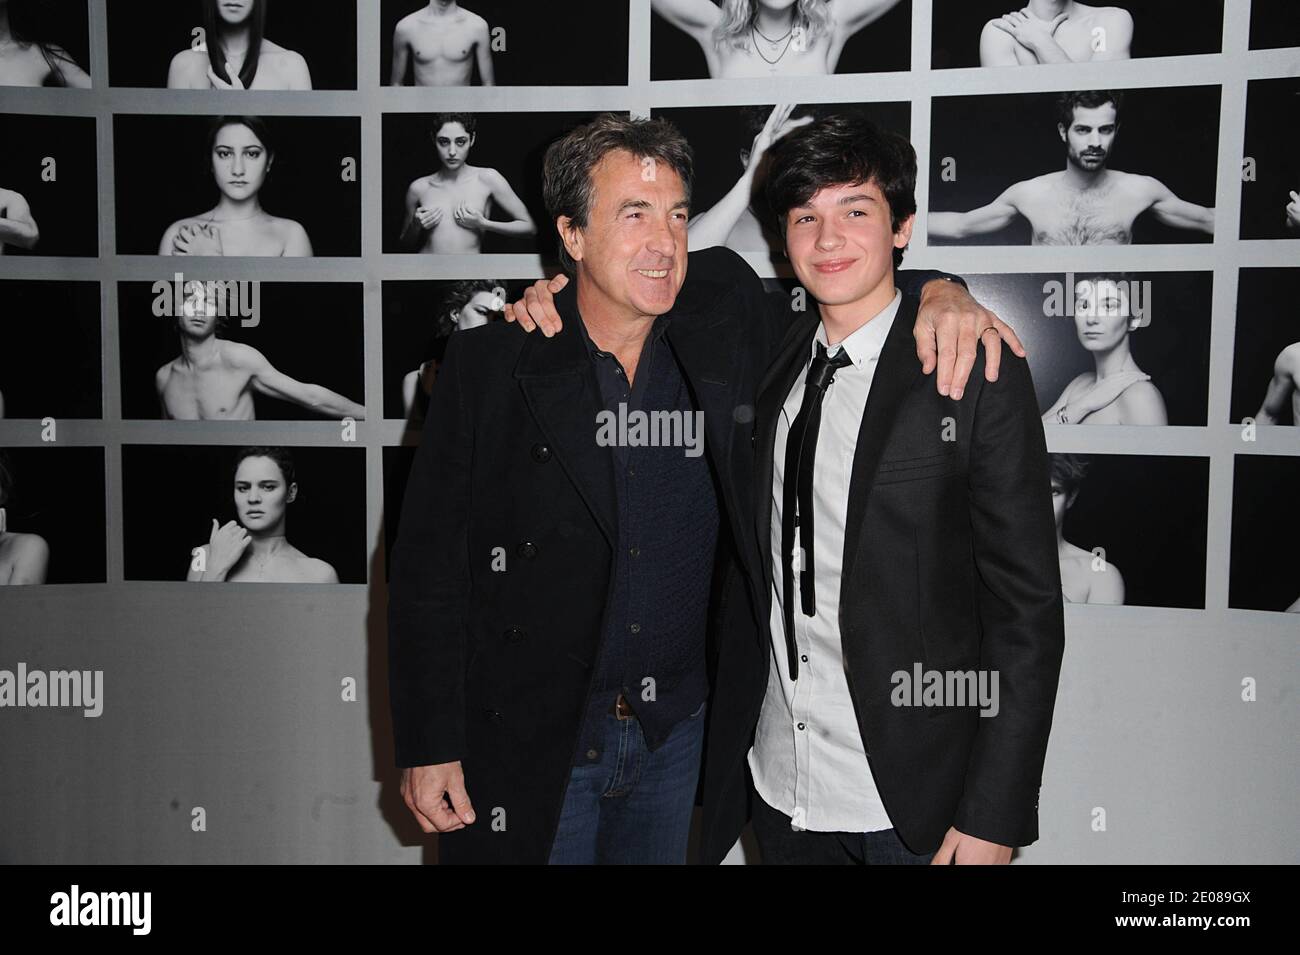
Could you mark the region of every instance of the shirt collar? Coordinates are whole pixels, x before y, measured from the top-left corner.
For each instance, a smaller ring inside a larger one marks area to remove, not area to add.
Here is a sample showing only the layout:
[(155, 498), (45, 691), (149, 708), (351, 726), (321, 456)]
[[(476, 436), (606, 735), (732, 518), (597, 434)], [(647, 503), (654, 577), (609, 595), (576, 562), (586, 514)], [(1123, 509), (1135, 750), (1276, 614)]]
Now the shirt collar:
[[(585, 323), (575, 309), (571, 319), (568, 315), (561, 316), (566, 322), (572, 320), (576, 322), (589, 355), (594, 359), (599, 358), (609, 357), (611, 353), (601, 350), (593, 341), (586, 327)], [(657, 341), (662, 338), (667, 329), (670, 313), (665, 313), (656, 317), (653, 323), (647, 341)]]
[[(835, 348), (827, 347), (828, 357), (834, 357), (841, 347), (846, 350), (855, 367), (861, 368), (872, 361), (878, 360), (892, 324), (901, 304), (901, 291), (896, 288), (894, 297), (890, 303), (846, 338)], [(825, 347), (828, 341), (824, 324), (819, 321), (811, 350), (815, 356), (817, 343)]]

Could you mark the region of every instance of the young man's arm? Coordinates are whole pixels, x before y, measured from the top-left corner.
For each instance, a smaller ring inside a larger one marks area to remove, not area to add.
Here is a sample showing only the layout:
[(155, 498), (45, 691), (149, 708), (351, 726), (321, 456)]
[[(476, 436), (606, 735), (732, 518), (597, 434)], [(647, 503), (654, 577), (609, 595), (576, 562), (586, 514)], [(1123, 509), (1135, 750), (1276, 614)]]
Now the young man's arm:
[(999, 847), (1025, 846), (1037, 838), (1037, 803), (1064, 645), (1063, 605), (1050, 485), (1050, 466), (1028, 362), (1009, 356), (998, 381), (981, 384), (971, 427), (969, 481), (972, 542), (977, 575), (977, 609), (982, 627), (979, 670), (997, 675), (997, 714), (981, 718), (968, 767), (963, 796), (936, 862), (976, 857), (992, 843)]
[[(472, 505), (471, 466), (473, 425), (469, 401), (462, 382), (459, 336), (452, 336), (431, 396), (429, 409), (403, 498), (398, 535), (392, 549), (387, 613), (390, 693), (397, 765), (404, 768), (402, 791), (407, 803), (425, 831), (451, 831), (474, 820), (460, 763), (465, 751), (465, 674), (467, 647), (466, 609), (470, 591), (468, 517)], [(453, 810), (445, 808), (443, 794), (450, 798)]]

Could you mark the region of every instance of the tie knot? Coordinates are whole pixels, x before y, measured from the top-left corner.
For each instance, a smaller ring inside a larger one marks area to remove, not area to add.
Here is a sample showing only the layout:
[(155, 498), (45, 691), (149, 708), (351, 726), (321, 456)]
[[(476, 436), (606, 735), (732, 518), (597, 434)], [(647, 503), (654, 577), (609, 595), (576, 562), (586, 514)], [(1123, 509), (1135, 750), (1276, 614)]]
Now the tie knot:
[(815, 387), (823, 391), (830, 385), (837, 370), (852, 364), (852, 360), (845, 348), (841, 347), (834, 358), (827, 358), (827, 348), (817, 341), (815, 356), (810, 366), (806, 381), (806, 386)]

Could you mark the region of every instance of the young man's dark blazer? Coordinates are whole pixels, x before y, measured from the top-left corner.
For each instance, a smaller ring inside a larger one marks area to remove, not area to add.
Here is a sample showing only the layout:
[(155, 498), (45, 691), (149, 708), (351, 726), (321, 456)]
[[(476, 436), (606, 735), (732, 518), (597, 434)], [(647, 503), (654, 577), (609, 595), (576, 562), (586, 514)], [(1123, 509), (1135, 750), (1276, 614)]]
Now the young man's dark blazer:
[[(1036, 840), (1038, 797), (1064, 642), (1063, 609), (1044, 433), (1027, 362), (1004, 349), (998, 382), (985, 382), (982, 347), (960, 402), (938, 395), (932, 375), (922, 376), (913, 345), (917, 300), (905, 294), (883, 347), (861, 424), (852, 471), (843, 560), (840, 621), (848, 682), (875, 783), (899, 835), (912, 852), (936, 851), (949, 827), (1002, 845), (1023, 846)], [(702, 859), (716, 863), (729, 851), (745, 824), (754, 794), (746, 760), (766, 689), (771, 647), (768, 629), (771, 583), (764, 584), (759, 599), (759, 640), (737, 630), (722, 630), (704, 763)], [(765, 581), (771, 579), (770, 535), (772, 462), (777, 417), (796, 376), (804, 372), (820, 315), (813, 309), (793, 322), (761, 387), (756, 415), (755, 534)], [(998, 670), (1000, 713), (981, 718), (976, 708), (891, 706), (894, 671), (912, 672), (917, 661), (927, 670)]]
[[(502, 322), (452, 334), (440, 369), (406, 489), (391, 561), (388, 603), (390, 692), (398, 767), (461, 761), (477, 821), (439, 840), (441, 862), (545, 862), (549, 855), (601, 637), (610, 584), (611, 551), (617, 530), (611, 454), (595, 444), (599, 389), (579, 332), (573, 282), (555, 298), (565, 327), (551, 339)], [(724, 247), (691, 252), (686, 280), (673, 308), (666, 336), (705, 419), (705, 449), (719, 492), (722, 515), (710, 616), (711, 634), (758, 644), (761, 559), (754, 522), (754, 394), (789, 324), (744, 260)], [(917, 285), (939, 273), (899, 273)], [(503, 553), (507, 570), (492, 570)]]

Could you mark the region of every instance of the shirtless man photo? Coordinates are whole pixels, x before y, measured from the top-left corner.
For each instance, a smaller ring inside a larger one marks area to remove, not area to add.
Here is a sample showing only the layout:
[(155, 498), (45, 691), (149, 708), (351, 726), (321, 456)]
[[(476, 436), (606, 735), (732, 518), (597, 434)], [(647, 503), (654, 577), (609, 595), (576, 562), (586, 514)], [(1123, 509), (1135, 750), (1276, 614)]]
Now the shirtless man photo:
[(78, 65), (67, 51), (40, 35), (36, 12), (37, 0), (0, 0), (0, 86), (92, 88), (90, 75)]
[(286, 540), (287, 506), (294, 501), (298, 493), (293, 460), (289, 449), (281, 447), (245, 447), (236, 453), (233, 481), (233, 496), (237, 518), (222, 525), (213, 519), (209, 542), (196, 548), (202, 553), (191, 558), (187, 581), (277, 583), (283, 582), (338, 583), (337, 572), (328, 562), (307, 556)]
[(179, 220), (166, 230), (159, 247), (159, 255), (240, 256), (309, 256), (313, 254), (311, 243), (304, 228), (296, 221), (271, 215), (262, 208), (258, 195), (273, 165), (274, 151), (265, 124), (259, 117), (220, 117), (212, 124), (208, 142), (213, 174), (220, 196), (217, 206), (206, 212)]
[(12, 494), (16, 478), (14, 466), (11, 458), (0, 449), (0, 585), (44, 584), (46, 580), (50, 551), (48, 544), (40, 535), (9, 530), (6, 505)]
[(412, 72), (414, 86), (468, 86), (472, 84), (473, 69), (476, 64), (483, 87), (495, 85), (490, 46), (489, 24), (484, 18), (464, 8), (455, 0), (430, 0), (427, 6), (401, 19), (394, 30), (392, 67), (389, 86), (406, 86), (408, 71)]
[[(768, 147), (794, 129), (812, 122), (814, 117), (806, 115), (790, 120), (794, 104), (778, 104), (769, 113), (748, 147), (740, 151), (742, 174), (733, 187), (711, 208), (693, 217), (688, 224), (688, 241), (690, 250), (724, 245), (738, 252), (776, 251), (751, 207), (755, 176)], [(756, 107), (739, 107), (748, 111)]]
[(163, 419), (204, 420), (255, 420), (255, 393), (293, 403), (323, 417), (364, 419), (365, 407), (322, 386), (300, 382), (277, 370), (256, 347), (217, 337), (220, 321), (214, 295), (205, 298), (203, 282), (191, 282), (182, 315), (176, 318), (181, 354), (158, 369), (154, 379)]
[(1289, 404), (1292, 425), (1300, 425), (1300, 341), (1284, 347), (1276, 359), (1272, 376), (1263, 403), (1255, 417), (1257, 425), (1275, 425), (1282, 422)]
[(29, 250), (35, 247), (39, 239), (39, 228), (24, 197), (17, 192), (0, 187), (0, 255), (4, 254), (6, 245)]
[(1131, 315), (1128, 282), (1121, 277), (1098, 275), (1078, 278), (1076, 282), (1074, 319), (1079, 342), (1094, 358), (1095, 370), (1078, 375), (1067, 385), (1058, 399), (1042, 417), (1045, 423), (1074, 424), (1162, 425), (1168, 424), (1165, 402), (1159, 390), (1136, 364), (1129, 347), (1129, 334), (1138, 328), (1139, 319)]
[(203, 38), (192, 48), (177, 53), (170, 63), (166, 86), (173, 89), (270, 90), (310, 90), (312, 86), (309, 68), (301, 55), (265, 38), (264, 33), (268, 0), (201, 0), (203, 17)]
[[(439, 162), (437, 171), (412, 181), (406, 193), (404, 226), (400, 242), (423, 253), (480, 253), (483, 233), (515, 237), (536, 234), (536, 225), (528, 210), (501, 173), (493, 168), (469, 165), (468, 158), (476, 138), (476, 119), (471, 113), (436, 114), (432, 124), (432, 138)], [(493, 203), (510, 218), (503, 221), (489, 219)]]
[(1071, 0), (1028, 0), (1026, 7), (988, 21), (980, 36), (980, 65), (985, 67), (1130, 59), (1134, 27), (1132, 16), (1124, 9), (1113, 6), (1092, 6)]
[(1132, 244), (1133, 221), (1148, 209), (1164, 225), (1214, 235), (1214, 209), (1181, 199), (1155, 177), (1109, 169), (1105, 166), (1117, 135), (1122, 94), (1112, 91), (1086, 91), (1061, 94), (1058, 100), (1058, 133), (1066, 148), (1065, 169), (1015, 183), (990, 203), (967, 212), (930, 212), (929, 236), (938, 239), (960, 240), (1001, 230), (1021, 216), (1030, 221), (1033, 245), (1093, 245)]
[(900, 0), (706, 0), (651, 0), (652, 10), (696, 41), (702, 49), (711, 79), (834, 74), (847, 40), (891, 10)]
[(1065, 540), (1062, 529), (1065, 515), (1076, 499), (1087, 470), (1087, 462), (1072, 454), (1052, 454), (1050, 470), (1053, 503), (1063, 597), (1067, 602), (1122, 605), (1125, 598), (1124, 580), (1119, 570), (1102, 557)]

